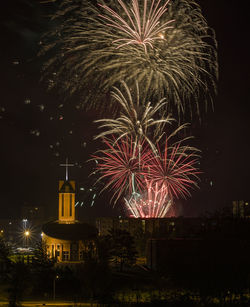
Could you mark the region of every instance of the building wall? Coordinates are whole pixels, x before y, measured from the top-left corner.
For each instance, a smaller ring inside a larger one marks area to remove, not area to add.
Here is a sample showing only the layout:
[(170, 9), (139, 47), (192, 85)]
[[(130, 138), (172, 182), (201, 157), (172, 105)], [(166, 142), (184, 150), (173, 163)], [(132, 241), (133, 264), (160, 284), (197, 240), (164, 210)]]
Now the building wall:
[(75, 220), (75, 194), (73, 193), (59, 193), (59, 213), (58, 211), (59, 220), (63, 222), (74, 222)]
[(250, 218), (250, 210), (249, 201), (239, 200), (235, 200), (237, 201), (233, 201), (233, 217), (240, 218)]
[(45, 234), (43, 234), (43, 242), (45, 242), (48, 256), (52, 258), (52, 257), (57, 259), (57, 262), (73, 262), (71, 261), (79, 262), (83, 261), (83, 252), (86, 251), (86, 244), (84, 244), (82, 240), (75, 241), (58, 239), (56, 238), (50, 237)]
[(98, 230), (99, 235), (104, 236), (108, 234), (110, 229), (120, 229), (128, 231), (132, 236), (136, 237), (140, 234), (144, 234), (148, 237), (165, 235), (170, 235), (173, 231), (177, 231), (180, 227), (176, 227), (177, 223), (179, 226), (183, 223), (179, 220), (173, 218), (169, 218), (163, 219), (164, 218), (154, 219), (146, 219), (124, 218), (108, 218), (105, 217), (101, 218), (96, 218), (96, 227)]

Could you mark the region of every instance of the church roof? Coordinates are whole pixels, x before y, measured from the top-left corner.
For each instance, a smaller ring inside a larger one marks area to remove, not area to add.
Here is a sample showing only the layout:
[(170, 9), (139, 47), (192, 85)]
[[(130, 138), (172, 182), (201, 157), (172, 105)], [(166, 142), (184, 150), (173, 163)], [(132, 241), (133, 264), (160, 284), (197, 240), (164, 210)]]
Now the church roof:
[(59, 239), (65, 240), (69, 240), (73, 241), (78, 240), (87, 240), (96, 238), (98, 233), (97, 229), (93, 226), (86, 223), (78, 222), (77, 222), (70, 224), (59, 223), (57, 221), (53, 222), (50, 222), (42, 226), (42, 231), (48, 236)]
[(69, 181), (65, 181), (61, 187), (59, 191), (59, 193), (74, 193), (75, 191), (70, 182)]

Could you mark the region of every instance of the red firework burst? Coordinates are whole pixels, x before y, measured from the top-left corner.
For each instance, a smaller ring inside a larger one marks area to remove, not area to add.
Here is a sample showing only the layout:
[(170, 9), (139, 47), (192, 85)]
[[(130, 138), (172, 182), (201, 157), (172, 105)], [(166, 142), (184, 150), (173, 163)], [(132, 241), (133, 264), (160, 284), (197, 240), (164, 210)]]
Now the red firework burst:
[(156, 184), (161, 188), (162, 186), (166, 187), (170, 199), (178, 198), (183, 197), (190, 196), (189, 189), (193, 186), (197, 186), (197, 181), (199, 172), (197, 168), (197, 163), (198, 161), (196, 152), (198, 151), (188, 146), (183, 146), (179, 143), (173, 146), (168, 146), (168, 142), (166, 137), (165, 147), (162, 153), (158, 145), (158, 155), (154, 155), (151, 151), (151, 157), (145, 162), (142, 174), (146, 180), (150, 180), (154, 186)]
[(98, 161), (96, 168), (101, 175), (98, 181), (104, 179), (108, 179), (108, 183), (103, 189), (111, 188), (114, 192), (112, 199), (115, 197), (115, 203), (123, 193), (131, 193), (136, 190), (140, 191), (144, 189), (145, 185), (145, 181), (141, 173), (143, 166), (147, 161), (149, 157), (151, 152), (148, 150), (148, 146), (143, 142), (135, 147), (132, 138), (129, 139), (128, 137), (117, 140), (113, 137), (112, 139), (102, 139), (108, 149), (103, 150), (99, 151), (100, 155), (94, 155), (93, 158)]

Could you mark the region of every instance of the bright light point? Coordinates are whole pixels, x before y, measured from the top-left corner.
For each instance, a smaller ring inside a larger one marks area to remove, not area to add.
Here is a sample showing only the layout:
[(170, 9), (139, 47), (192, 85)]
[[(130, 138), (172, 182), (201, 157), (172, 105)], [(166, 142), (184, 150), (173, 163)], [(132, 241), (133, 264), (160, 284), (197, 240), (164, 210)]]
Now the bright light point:
[(30, 232), (29, 231), (25, 231), (25, 234), (24, 232), (25, 236), (29, 236), (30, 234)]
[(43, 235), (45, 234), (41, 233), (41, 237), (43, 237)]
[(165, 38), (163, 34), (159, 34), (159, 36), (162, 40), (163, 39)]

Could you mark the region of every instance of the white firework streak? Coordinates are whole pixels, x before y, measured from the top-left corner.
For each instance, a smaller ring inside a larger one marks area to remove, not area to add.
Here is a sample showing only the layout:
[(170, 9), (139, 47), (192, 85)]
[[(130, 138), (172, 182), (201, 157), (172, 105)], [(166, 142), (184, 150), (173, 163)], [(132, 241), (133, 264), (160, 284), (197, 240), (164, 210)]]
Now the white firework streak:
[[(207, 102), (213, 102), (213, 97), (216, 92), (218, 75), (217, 44), (214, 31), (209, 27), (203, 15), (200, 7), (195, 0), (106, 0), (99, 0), (100, 6), (92, 5), (90, 1), (61, 0), (58, 10), (51, 18), (55, 26), (44, 35), (41, 41), (41, 49), (39, 55), (44, 57), (43, 80), (48, 84), (48, 89), (57, 88), (67, 95), (79, 94), (81, 98), (81, 103), (84, 108), (99, 108), (104, 112), (108, 106), (114, 106), (114, 99), (107, 99), (111, 88), (123, 80), (131, 87), (136, 79), (143, 86), (144, 90), (152, 104), (165, 97), (168, 102), (167, 111), (173, 112), (177, 111), (180, 122), (184, 119), (186, 113), (190, 115), (195, 114), (200, 117), (202, 112), (207, 111)], [(205, 108), (200, 108), (202, 103)]]
[(152, 44), (155, 40), (159, 40), (164, 39), (163, 33), (169, 28), (173, 27), (168, 25), (175, 20), (170, 20), (160, 25), (160, 19), (167, 10), (167, 6), (170, 0), (166, 1), (162, 6), (160, 6), (161, 0), (156, 1), (152, 0), (149, 9), (148, 6), (148, 0), (144, 0), (143, 11), (141, 15), (141, 10), (139, 5), (138, 0), (132, 0), (132, 4), (129, 9), (122, 0), (118, 0), (118, 2), (124, 11), (128, 19), (127, 21), (123, 18), (116, 12), (112, 9), (106, 5), (98, 4), (106, 11), (108, 16), (104, 15), (98, 15), (108, 22), (107, 25), (115, 28), (124, 33), (127, 38), (123, 38), (114, 40), (113, 43), (116, 44), (118, 43), (117, 49), (127, 45), (134, 44), (141, 44), (144, 48), (146, 54), (147, 50), (146, 46), (149, 45), (152, 49), (154, 44)]
[(158, 186), (157, 182), (155, 186), (152, 185), (152, 182), (146, 181), (147, 190), (144, 196), (137, 193), (138, 192), (133, 192), (129, 200), (124, 197), (126, 207), (134, 218), (161, 218), (165, 217), (169, 210), (172, 204), (172, 200), (169, 197), (167, 187), (163, 185), (159, 188), (159, 184)]
[[(123, 91), (116, 87), (113, 87), (111, 94), (121, 109), (120, 115), (117, 119), (108, 118), (110, 119), (105, 118), (94, 121), (96, 123), (101, 123), (100, 128), (106, 130), (95, 136), (95, 139), (102, 138), (111, 135), (117, 135), (116, 142), (127, 136), (132, 136), (134, 139), (134, 149), (145, 139), (154, 152), (156, 151), (154, 143), (159, 141), (164, 134), (163, 128), (164, 128), (166, 124), (170, 124), (175, 120), (169, 115), (165, 115), (164, 109), (168, 103), (164, 97), (153, 106), (149, 100), (145, 105), (140, 99), (139, 83), (136, 80), (135, 85), (136, 90), (135, 94), (136, 98), (134, 98), (132, 93), (127, 85), (124, 81), (120, 81), (123, 87)], [(150, 128), (153, 132), (153, 141), (148, 137)], [(140, 105), (144, 112), (139, 112)], [(161, 113), (161, 117), (157, 118), (159, 112)]]

